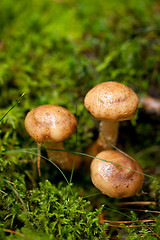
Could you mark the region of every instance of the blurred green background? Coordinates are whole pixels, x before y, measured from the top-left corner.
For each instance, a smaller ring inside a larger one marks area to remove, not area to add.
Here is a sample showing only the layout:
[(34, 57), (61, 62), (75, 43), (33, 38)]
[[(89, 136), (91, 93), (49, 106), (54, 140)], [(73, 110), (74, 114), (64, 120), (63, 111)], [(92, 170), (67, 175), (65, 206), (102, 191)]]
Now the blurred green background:
[[(2, 0), (0, 6), (0, 112), (1, 116), (12, 106), (22, 93), (26, 93), (21, 102), (9, 115), (4, 121), (3, 130), (4, 133), (10, 134), (10, 142), (15, 137), (16, 144), (25, 147), (30, 144), (30, 139), (24, 128), (23, 122), (26, 114), (29, 110), (39, 105), (46, 104), (55, 104), (63, 106), (67, 108), (76, 115), (78, 120), (77, 137), (73, 136), (70, 141), (70, 147), (76, 142), (77, 149), (83, 152), (96, 135), (98, 131), (98, 124), (93, 118), (85, 109), (83, 103), (84, 97), (88, 90), (97, 84), (107, 81), (118, 81), (129, 86), (141, 97), (145, 95), (150, 94), (156, 97), (160, 97), (160, 72), (159, 74), (160, 62), (159, 58), (160, 52), (160, 26), (159, 1), (149, 0), (144, 1), (140, 0), (119, 1), (85, 0), (78, 1), (70, 0), (30, 0), (16, 1), (16, 5), (13, 0)], [(150, 120), (143, 122), (146, 118), (142, 116), (142, 120), (143, 124), (139, 123), (134, 131), (140, 136), (140, 142), (135, 146), (135, 152), (152, 145), (157, 145), (160, 141), (160, 130)], [(136, 125), (137, 116), (132, 122), (132, 125)], [(14, 136), (18, 134), (18, 139)]]

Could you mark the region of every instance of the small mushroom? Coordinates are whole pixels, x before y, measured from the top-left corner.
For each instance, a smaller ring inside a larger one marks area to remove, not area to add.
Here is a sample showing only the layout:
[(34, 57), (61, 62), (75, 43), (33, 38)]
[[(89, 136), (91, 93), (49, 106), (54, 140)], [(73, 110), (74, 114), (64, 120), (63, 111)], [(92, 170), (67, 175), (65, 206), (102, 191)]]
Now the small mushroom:
[[(138, 98), (134, 91), (130, 88), (123, 84), (116, 82), (110, 81), (99, 84), (91, 89), (86, 95), (84, 100), (84, 104), (86, 108), (96, 119), (101, 120), (100, 125), (100, 132), (98, 137), (96, 141), (90, 145), (86, 153), (95, 156), (99, 152), (106, 149), (112, 149), (112, 145), (116, 145), (117, 138), (118, 134), (119, 122), (121, 121), (128, 120), (132, 119), (136, 112), (138, 105)], [(88, 161), (90, 161), (89, 159), (88, 157)]]
[[(116, 150), (105, 150), (101, 152), (93, 159), (93, 160), (91, 164), (91, 179), (94, 185), (104, 194), (114, 198), (121, 198), (130, 197), (138, 193), (141, 188), (142, 188), (143, 182), (143, 178), (144, 178), (142, 169), (140, 165), (137, 161), (132, 158), (128, 157), (122, 153)], [(100, 160), (96, 158), (104, 159)]]
[(27, 115), (25, 119), (25, 127), (29, 135), (38, 143), (44, 143), (46, 148), (47, 153), (50, 160), (56, 164), (64, 170), (71, 170), (73, 166), (74, 160), (75, 158), (75, 163), (74, 168), (77, 169), (80, 163), (80, 159), (78, 155), (71, 154), (64, 151), (55, 151), (51, 149), (64, 150), (63, 141), (71, 136), (76, 129), (77, 125), (77, 121), (72, 113), (66, 109), (60, 106), (53, 105), (47, 104), (49, 105), (45, 105), (39, 106), (31, 110)]

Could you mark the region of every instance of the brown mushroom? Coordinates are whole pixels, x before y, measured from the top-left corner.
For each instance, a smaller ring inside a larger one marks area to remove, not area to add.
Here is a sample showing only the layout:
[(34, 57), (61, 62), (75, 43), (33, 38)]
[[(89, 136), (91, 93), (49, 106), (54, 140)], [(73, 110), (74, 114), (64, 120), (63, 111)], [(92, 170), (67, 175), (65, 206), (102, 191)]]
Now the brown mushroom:
[[(142, 187), (143, 182), (143, 178), (144, 178), (142, 169), (140, 165), (137, 161), (132, 158), (127, 157), (127, 156), (120, 152), (116, 150), (105, 150), (101, 152), (93, 159), (93, 160), (91, 164), (91, 179), (93, 183), (102, 193), (111, 197), (117, 198), (121, 198), (130, 197), (138, 193), (139, 191)], [(96, 158), (104, 159), (100, 160)], [(102, 160), (107, 160), (105, 161)]]
[[(128, 120), (132, 119), (135, 114), (136, 110), (138, 106), (138, 98), (134, 91), (130, 88), (123, 84), (116, 82), (110, 81), (99, 84), (91, 89), (86, 95), (84, 100), (84, 104), (86, 108), (96, 119), (101, 120), (100, 125), (100, 132), (98, 138), (94, 143), (90, 145), (86, 153), (95, 156), (99, 152), (105, 149), (112, 149), (112, 145), (116, 145), (117, 138), (118, 134), (119, 122), (121, 121)], [(90, 161), (89, 159), (88, 157), (88, 161)]]
[(77, 125), (77, 121), (72, 113), (66, 109), (60, 106), (53, 105), (47, 104), (49, 105), (45, 105), (39, 106), (31, 110), (27, 115), (25, 119), (25, 127), (30, 136), (38, 143), (44, 143), (46, 148), (47, 153), (50, 160), (56, 164), (64, 170), (71, 170), (73, 166), (74, 159), (75, 159), (75, 163), (74, 167), (76, 170), (79, 166), (80, 162), (79, 156), (63, 151), (56, 151), (51, 149), (64, 150), (63, 141), (71, 136), (76, 129)]

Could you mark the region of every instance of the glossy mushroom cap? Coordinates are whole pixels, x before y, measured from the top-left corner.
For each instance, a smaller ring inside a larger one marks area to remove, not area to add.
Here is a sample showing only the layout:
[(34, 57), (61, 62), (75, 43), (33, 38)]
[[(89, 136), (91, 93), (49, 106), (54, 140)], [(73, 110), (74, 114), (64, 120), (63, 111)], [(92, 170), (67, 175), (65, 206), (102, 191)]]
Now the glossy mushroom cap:
[[(143, 180), (143, 174), (141, 174), (134, 171), (136, 171), (143, 173), (142, 169), (138, 162), (135, 159), (135, 161), (116, 150), (105, 150), (98, 154), (96, 157), (102, 159), (118, 164), (124, 166), (124, 167), (119, 166), (108, 162), (94, 158), (91, 164), (91, 178), (93, 183), (102, 193), (115, 198), (123, 198), (132, 196), (138, 193), (141, 188), (142, 188)], [(126, 167), (130, 169), (123, 168)]]
[(33, 109), (29, 112), (28, 113), (25, 119), (25, 127), (30, 136), (37, 142), (42, 143), (47, 141), (60, 142), (70, 137), (74, 131), (75, 131), (77, 126), (77, 122), (74, 116), (71, 112), (64, 108), (60, 106), (52, 105), (43, 105), (37, 107)]
[(105, 120), (113, 122), (120, 121), (128, 120), (132, 119), (135, 114), (136, 110), (138, 106), (138, 98), (134, 91), (130, 88), (122, 84), (117, 82), (109, 81), (110, 82), (106, 82), (99, 84), (91, 89), (87, 94), (84, 101), (84, 104), (87, 110), (91, 112), (92, 115), (96, 118), (100, 120)]

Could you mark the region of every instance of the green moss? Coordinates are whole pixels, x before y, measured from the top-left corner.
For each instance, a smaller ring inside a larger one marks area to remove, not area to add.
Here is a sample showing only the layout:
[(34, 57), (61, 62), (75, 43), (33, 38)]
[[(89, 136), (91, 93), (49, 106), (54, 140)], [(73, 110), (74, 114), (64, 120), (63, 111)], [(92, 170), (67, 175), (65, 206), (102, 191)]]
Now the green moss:
[[(3, 205), (3, 215), (1, 215), (1, 227), (5, 226), (5, 228), (13, 228), (18, 231), (20, 225), (22, 229), (22, 233), (26, 229), (35, 233), (37, 237), (45, 234), (45, 237), (52, 239), (58, 239), (56, 238), (65, 239), (105, 239), (105, 235), (106, 225), (99, 225), (99, 214), (101, 213), (103, 206), (98, 210), (92, 211), (91, 203), (83, 198), (78, 196), (78, 192), (71, 185), (63, 186), (60, 184), (56, 187), (52, 185), (49, 181), (42, 182), (39, 184), (39, 188), (33, 190), (27, 191), (25, 185), (23, 177), (22, 176), (20, 180), (16, 179), (14, 182), (14, 191), (9, 194), (5, 194), (5, 190), (3, 190), (1, 201), (1, 208)], [(31, 236), (27, 234), (27, 240)], [(17, 239), (17, 236), (14, 237)]]

